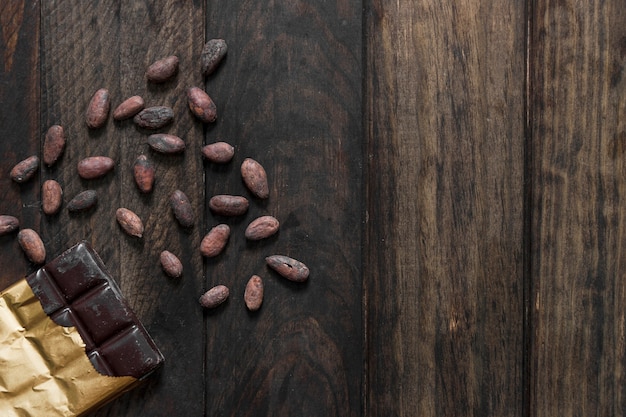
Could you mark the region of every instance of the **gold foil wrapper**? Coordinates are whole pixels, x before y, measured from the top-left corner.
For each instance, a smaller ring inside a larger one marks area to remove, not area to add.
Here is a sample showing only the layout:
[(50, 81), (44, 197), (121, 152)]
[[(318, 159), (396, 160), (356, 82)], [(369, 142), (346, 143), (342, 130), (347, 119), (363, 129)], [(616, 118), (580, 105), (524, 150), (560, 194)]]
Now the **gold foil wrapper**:
[(0, 293), (0, 417), (58, 417), (81, 416), (107, 402), (130, 388), (137, 382), (136, 378), (128, 376), (114, 377), (100, 374), (92, 365), (85, 351), (85, 345), (76, 328), (59, 326), (44, 312), (38, 298), (33, 293), (26, 280), (21, 280)]

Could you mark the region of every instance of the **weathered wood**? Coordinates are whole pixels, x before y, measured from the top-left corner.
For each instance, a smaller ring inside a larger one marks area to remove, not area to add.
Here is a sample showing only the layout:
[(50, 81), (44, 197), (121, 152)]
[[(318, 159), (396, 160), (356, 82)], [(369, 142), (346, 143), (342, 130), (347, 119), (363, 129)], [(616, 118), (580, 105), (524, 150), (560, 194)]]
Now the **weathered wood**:
[(530, 97), (533, 163), (531, 169), (533, 189), (532, 210), (532, 299), (531, 416), (613, 416), (626, 414), (624, 386), (626, 290), (624, 246), (626, 234), (626, 167), (624, 163), (626, 84), (624, 77), (626, 61), (626, 12), (622, 1), (613, 0), (602, 2), (548, 1), (536, 2), (531, 14)]
[[(25, 158), (38, 153), (40, 136), (39, 111), (39, 1), (12, 1), (0, 3), (0, 126), (2, 130), (2, 138), (0, 142), (0, 188), (2, 196), (0, 200), (0, 214), (12, 215), (19, 218), (21, 228), (31, 228), (39, 232), (39, 204), (40, 172), (27, 183), (18, 184), (11, 180), (9, 173), (14, 165)], [(24, 277), (35, 268), (21, 252), (14, 234), (0, 236), (0, 290)]]
[[(207, 130), (206, 143), (224, 140), (236, 147), (234, 161), (224, 166), (207, 163), (206, 197), (223, 192), (247, 196), (251, 202), (247, 215), (228, 219), (207, 213), (206, 228), (225, 221), (233, 230), (224, 254), (207, 261), (207, 287), (223, 283), (231, 288), (230, 301), (207, 315), (206, 416), (282, 416), (293, 415), (320, 416), (362, 416), (361, 394), (363, 362), (361, 306), (361, 227), (362, 211), (361, 170), (362, 148), (361, 103), (361, 2), (264, 1), (252, 2), (210, 2), (207, 6), (207, 39), (224, 38), (230, 49), (218, 71), (207, 79), (207, 90), (218, 106), (218, 122)], [(271, 187), (268, 201), (258, 200), (245, 189), (238, 169), (245, 157), (253, 157), (265, 167)], [(265, 255), (286, 254), (307, 263), (311, 271), (308, 283), (290, 283), (264, 266)], [(262, 242), (246, 242), (243, 231), (249, 222), (263, 214), (274, 215), (282, 223), (278, 235)], [(244, 287), (252, 274), (259, 274), (265, 282), (265, 300), (259, 312), (248, 313), (243, 300)]]
[[(59, 215), (45, 218), (43, 228), (52, 252), (59, 252), (80, 239), (90, 240), (120, 284), (122, 290), (166, 357), (165, 366), (144, 384), (94, 414), (100, 416), (161, 416), (202, 414), (204, 385), (203, 371), (204, 343), (202, 310), (197, 302), (203, 283), (202, 261), (197, 249), (202, 225), (203, 201), (203, 168), (199, 150), (203, 139), (203, 126), (192, 119), (187, 107), (185, 88), (203, 82), (199, 70), (199, 57), (204, 37), (204, 5), (191, 2), (89, 2), (59, 1), (42, 3), (42, 63), (43, 81), (42, 120), (46, 127), (57, 122), (64, 126), (68, 135), (65, 154), (56, 166), (46, 171), (46, 176), (59, 180), (64, 188), (66, 202), (79, 192), (88, 188), (96, 189), (99, 195), (98, 207), (88, 213), (70, 214), (64, 206)], [(132, 120), (117, 122), (110, 117), (103, 129), (89, 130), (85, 122), (85, 111), (92, 94), (101, 87), (109, 89), (111, 97), (111, 111), (126, 98), (137, 94), (143, 97), (147, 106), (164, 105), (172, 107), (175, 113), (175, 123), (161, 131), (177, 134), (186, 140), (188, 148), (184, 155), (169, 157), (159, 156), (150, 151), (147, 144), (148, 133), (135, 127)], [(171, 215), (168, 198), (176, 188), (183, 189), (193, 202), (199, 221), (193, 229), (182, 230)], [(162, 85), (147, 84), (144, 70), (155, 60), (171, 54), (180, 56), (180, 70), (176, 78)], [(96, 155), (109, 156), (116, 161), (115, 169), (101, 180), (81, 180), (76, 173), (76, 165), (82, 158)], [(137, 188), (132, 175), (132, 166), (137, 156), (144, 153), (156, 164), (157, 178), (152, 194), (142, 195)], [(141, 239), (133, 238), (123, 233), (116, 221), (115, 212), (120, 207), (130, 208), (142, 218), (146, 231)], [(159, 265), (159, 252), (167, 248), (182, 259), (185, 271), (180, 280), (166, 278)]]
[(519, 416), (523, 406), (523, 319), (524, 33), (524, 2), (467, 1), (461, 6), (453, 1), (398, 2), (375, 0), (367, 3), (366, 109), (367, 171), (365, 260), (364, 264), (367, 353), (366, 415), (372, 416)]

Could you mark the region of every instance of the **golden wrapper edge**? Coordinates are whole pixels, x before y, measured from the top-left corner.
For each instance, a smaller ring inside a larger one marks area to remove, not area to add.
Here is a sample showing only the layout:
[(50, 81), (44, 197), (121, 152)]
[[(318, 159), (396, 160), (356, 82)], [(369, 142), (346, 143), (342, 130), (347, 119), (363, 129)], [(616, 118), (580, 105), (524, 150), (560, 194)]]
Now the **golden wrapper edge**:
[(38, 417), (42, 416), (51, 417), (60, 416), (67, 417), (80, 416), (95, 409), (133, 387), (138, 379), (129, 376), (117, 377), (102, 375), (94, 368), (85, 352), (85, 345), (76, 328), (59, 326), (44, 312), (38, 298), (33, 293), (26, 280), (22, 279), (0, 293), (0, 414), (4, 417)]

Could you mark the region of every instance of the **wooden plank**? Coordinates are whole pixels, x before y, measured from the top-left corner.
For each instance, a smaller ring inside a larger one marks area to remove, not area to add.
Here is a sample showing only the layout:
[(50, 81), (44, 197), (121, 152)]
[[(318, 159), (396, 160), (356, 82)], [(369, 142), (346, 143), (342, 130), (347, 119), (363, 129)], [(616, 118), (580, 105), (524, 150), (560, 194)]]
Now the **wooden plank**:
[[(40, 132), (39, 115), (39, 1), (11, 1), (0, 4), (0, 124), (3, 133), (0, 142), (0, 188), (2, 195), (0, 202), (0, 214), (12, 215), (18, 218), (22, 228), (31, 228), (39, 232), (39, 196), (40, 174), (28, 182), (20, 185), (11, 180), (9, 173), (15, 164), (31, 155), (38, 154)], [(0, 288), (4, 288), (25, 276), (34, 269), (20, 250), (15, 234), (0, 236)]]
[(531, 16), (532, 27), (530, 48), (533, 206), (532, 263), (533, 289), (532, 309), (531, 416), (579, 416), (590, 415), (613, 416), (626, 414), (624, 383), (625, 370), (624, 321), (626, 310), (626, 259), (623, 251), (626, 235), (626, 167), (624, 163), (626, 87), (624, 76), (626, 61), (626, 12), (622, 1), (580, 2), (566, 1), (536, 1)]
[[(207, 39), (224, 38), (229, 46), (228, 55), (217, 73), (207, 79), (207, 90), (218, 106), (218, 122), (207, 130), (206, 143), (224, 140), (235, 146), (235, 157), (229, 165), (219, 166), (207, 163), (206, 198), (222, 193), (243, 195), (251, 199), (247, 215), (231, 219), (207, 214), (206, 228), (224, 221), (233, 228), (227, 248), (220, 257), (207, 261), (207, 287), (222, 283), (230, 287), (231, 298), (227, 305), (207, 314), (206, 416), (253, 416), (258, 415), (361, 416), (361, 393), (363, 366), (361, 304), (362, 134), (361, 3), (358, 1), (301, 1), (207, 2)], [(264, 266), (264, 257), (274, 253), (285, 254), (304, 261), (312, 272), (307, 284), (286, 282)], [(238, 169), (246, 156), (258, 160), (267, 170), (271, 197), (265, 202), (252, 197), (243, 186)], [(276, 216), (282, 224), (279, 235), (264, 242), (247, 242), (242, 232), (251, 220), (264, 213)], [(259, 312), (248, 313), (243, 302), (244, 287), (251, 274), (259, 274), (265, 281), (265, 301)]]
[[(42, 4), (42, 64), (43, 80), (42, 121), (46, 127), (57, 122), (64, 126), (68, 135), (66, 151), (61, 161), (45, 174), (60, 181), (64, 188), (66, 203), (79, 192), (88, 188), (96, 189), (99, 195), (98, 207), (88, 213), (69, 214), (65, 206), (57, 216), (44, 218), (44, 228), (51, 253), (57, 253), (83, 238), (91, 242), (120, 283), (122, 290), (166, 357), (166, 363), (159, 373), (144, 384), (94, 414), (99, 416), (174, 415), (203, 415), (203, 372), (204, 344), (202, 310), (197, 301), (203, 285), (202, 260), (198, 251), (203, 213), (203, 173), (199, 149), (203, 139), (203, 127), (190, 116), (186, 103), (185, 91), (188, 86), (202, 83), (199, 67), (199, 58), (204, 38), (204, 4), (197, 2), (91, 2), (59, 1)], [(130, 120), (115, 122), (110, 117), (104, 128), (89, 131), (85, 123), (85, 111), (92, 94), (101, 87), (109, 88), (113, 108), (127, 97), (138, 94), (144, 97), (147, 106), (166, 105), (175, 110), (175, 123), (162, 131), (182, 136), (189, 147), (185, 155), (168, 158), (155, 156), (147, 147), (147, 133), (136, 128)], [(181, 230), (172, 215), (167, 201), (171, 192), (178, 187), (185, 190), (194, 204), (199, 221), (192, 230)], [(180, 70), (174, 81), (158, 86), (148, 84), (144, 75), (146, 67), (155, 60), (171, 54), (180, 56)], [(110, 156), (117, 162), (114, 171), (101, 179), (85, 181), (78, 177), (75, 166), (82, 158), (96, 155)], [(143, 152), (156, 164), (157, 178), (154, 191), (148, 195), (141, 195), (134, 184), (132, 165), (136, 157)], [(122, 232), (115, 220), (115, 212), (118, 207), (129, 207), (143, 219), (146, 230), (141, 240), (131, 238)], [(160, 269), (158, 258), (160, 251), (166, 248), (180, 256), (185, 268), (184, 276), (179, 280), (168, 279)]]
[(523, 335), (524, 71), (525, 19), (523, 2), (465, 1), (462, 7), (451, 1), (398, 2), (375, 0), (366, 3), (366, 71), (367, 171), (365, 260), (364, 264), (367, 353), (366, 416), (519, 416), (523, 407)]

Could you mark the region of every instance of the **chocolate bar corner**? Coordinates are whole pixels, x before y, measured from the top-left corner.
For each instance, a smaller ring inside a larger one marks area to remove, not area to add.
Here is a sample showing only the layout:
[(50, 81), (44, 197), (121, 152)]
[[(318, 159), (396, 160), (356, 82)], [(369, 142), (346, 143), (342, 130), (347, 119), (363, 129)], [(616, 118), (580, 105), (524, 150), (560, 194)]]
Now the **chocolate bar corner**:
[(0, 293), (0, 416), (79, 416), (98, 407), (131, 388), (154, 372), (164, 361), (163, 356), (122, 295), (117, 284), (107, 271), (101, 259), (85, 241), (68, 250), (23, 280), (19, 281)]

